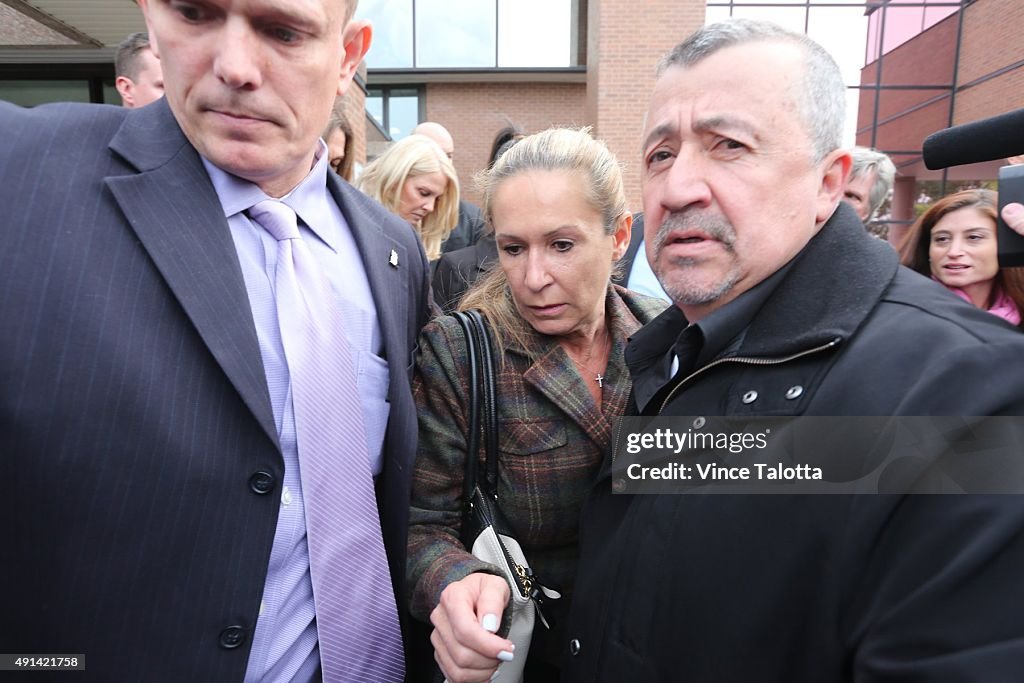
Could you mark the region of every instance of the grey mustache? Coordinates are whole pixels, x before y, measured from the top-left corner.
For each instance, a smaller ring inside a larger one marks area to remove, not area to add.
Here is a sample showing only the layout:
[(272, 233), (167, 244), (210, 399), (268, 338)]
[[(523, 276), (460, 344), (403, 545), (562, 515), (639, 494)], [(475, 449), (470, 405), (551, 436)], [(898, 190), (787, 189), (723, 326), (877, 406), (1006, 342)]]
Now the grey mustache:
[(689, 211), (671, 213), (665, 217), (655, 236), (655, 251), (661, 251), (671, 233), (684, 230), (697, 230), (722, 243), (727, 247), (731, 247), (735, 241), (735, 232), (730, 224), (722, 217), (709, 214)]

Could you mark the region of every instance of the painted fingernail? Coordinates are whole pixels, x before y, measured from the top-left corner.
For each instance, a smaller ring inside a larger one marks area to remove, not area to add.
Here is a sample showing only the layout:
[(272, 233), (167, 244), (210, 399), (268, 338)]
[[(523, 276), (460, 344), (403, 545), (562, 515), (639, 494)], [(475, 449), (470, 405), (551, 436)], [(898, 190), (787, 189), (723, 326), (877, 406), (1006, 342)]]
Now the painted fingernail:
[(499, 625), (498, 618), (495, 614), (486, 614), (482, 619), (481, 624), (483, 629), (492, 633), (496, 633)]
[(500, 651), (497, 656), (498, 659), (505, 662), (511, 662), (514, 658), (514, 654), (510, 651)]

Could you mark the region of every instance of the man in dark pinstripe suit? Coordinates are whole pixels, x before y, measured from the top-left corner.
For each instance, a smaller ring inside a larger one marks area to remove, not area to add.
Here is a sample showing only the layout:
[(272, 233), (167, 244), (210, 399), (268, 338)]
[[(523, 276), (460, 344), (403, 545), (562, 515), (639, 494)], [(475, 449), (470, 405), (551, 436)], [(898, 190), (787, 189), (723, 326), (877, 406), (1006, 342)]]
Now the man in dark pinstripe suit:
[(241, 197), (313, 197), (297, 209), (301, 230), (340, 300), (366, 292), (351, 303), (368, 322), (359, 392), (367, 413), (367, 435), (381, 445), (370, 452), (389, 570), (401, 606), (411, 465), (415, 453), (416, 418), (408, 383), (415, 339), (427, 315), (428, 274), (421, 246), (407, 225), (327, 171), (325, 148), (318, 139), (335, 96), (346, 89), (371, 40), (369, 23), (351, 20), (355, 0), (298, 0), (285, 4), (256, 0), (141, 0), (151, 37), (165, 72), (167, 97), (141, 110), (59, 103), (26, 110), (0, 103), (0, 450), (8, 477), (4, 500), (2, 584), (7, 597), (0, 615), (0, 647), (4, 652), (85, 654), (86, 674), (92, 680), (167, 681), (315, 680), (321, 676), (308, 578), (303, 516), (295, 514), (294, 453), (280, 431), (290, 417), (290, 390), (267, 383), (284, 335), (266, 305), (274, 305), (264, 236), (248, 218)]

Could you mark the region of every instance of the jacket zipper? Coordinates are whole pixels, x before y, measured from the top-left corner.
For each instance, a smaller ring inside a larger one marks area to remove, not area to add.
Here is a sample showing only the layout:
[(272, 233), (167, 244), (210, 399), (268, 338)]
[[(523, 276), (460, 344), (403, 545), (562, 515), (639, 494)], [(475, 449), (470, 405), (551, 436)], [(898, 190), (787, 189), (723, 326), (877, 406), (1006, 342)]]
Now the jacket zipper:
[(827, 350), (836, 347), (843, 339), (838, 337), (820, 346), (802, 351), (792, 355), (780, 358), (734, 357), (729, 357), (716, 360), (695, 371), (683, 379), (671, 390), (662, 403), (657, 414), (661, 414), (669, 402), (681, 387), (692, 379), (713, 367), (729, 362), (752, 365), (776, 365), (786, 363), (811, 354)]
[[(842, 342), (842, 337), (837, 337), (828, 343), (781, 358), (731, 357), (716, 360), (702, 367), (681, 380), (672, 390), (662, 403), (658, 411), (658, 416), (662, 413), (668, 403), (685, 383), (709, 369), (717, 365), (732, 362), (751, 365), (778, 365), (815, 353), (828, 350), (837, 346)], [(614, 429), (611, 453), (612, 468), (614, 468), (621, 431), (624, 420), (619, 418)]]

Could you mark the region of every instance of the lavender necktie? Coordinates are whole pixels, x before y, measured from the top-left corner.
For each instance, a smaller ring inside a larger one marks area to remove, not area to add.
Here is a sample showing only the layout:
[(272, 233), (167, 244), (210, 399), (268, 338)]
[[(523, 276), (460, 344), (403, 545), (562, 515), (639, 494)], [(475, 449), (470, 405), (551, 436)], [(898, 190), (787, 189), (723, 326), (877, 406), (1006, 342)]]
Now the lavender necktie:
[(298, 234), (295, 211), (278, 200), (264, 200), (250, 209), (249, 216), (279, 241), (275, 281), (275, 298), (284, 349), (291, 380), (301, 481), (305, 505), (307, 538), (324, 682), (365, 681), (375, 683), (400, 682), (404, 676), (404, 662), (397, 610), (385, 553), (369, 461), (353, 356), (344, 331), (341, 312), (318, 262)]

